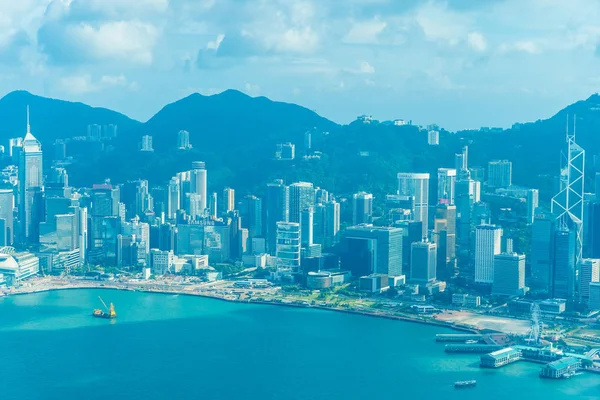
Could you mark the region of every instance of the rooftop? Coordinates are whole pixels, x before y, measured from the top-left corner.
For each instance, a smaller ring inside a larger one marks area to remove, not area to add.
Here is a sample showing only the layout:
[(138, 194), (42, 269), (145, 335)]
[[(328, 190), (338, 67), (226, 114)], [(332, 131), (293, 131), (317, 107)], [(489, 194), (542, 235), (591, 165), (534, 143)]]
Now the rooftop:
[(579, 359), (572, 357), (564, 357), (560, 359), (547, 364), (547, 368), (558, 369), (562, 369), (575, 364), (577, 364), (581, 361)]

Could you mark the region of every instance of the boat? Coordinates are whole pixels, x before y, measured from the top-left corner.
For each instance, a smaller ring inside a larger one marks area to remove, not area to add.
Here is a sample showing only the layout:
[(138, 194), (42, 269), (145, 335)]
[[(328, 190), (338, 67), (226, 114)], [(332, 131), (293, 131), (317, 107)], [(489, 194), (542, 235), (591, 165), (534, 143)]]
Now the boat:
[(472, 387), (476, 386), (476, 380), (469, 380), (465, 381), (458, 381), (454, 383), (455, 388), (465, 388)]
[(92, 316), (99, 318), (110, 319), (114, 319), (117, 315), (115, 311), (113, 303), (110, 303), (110, 306), (107, 306), (103, 300), (99, 295), (99, 298), (101, 302), (104, 306), (106, 310), (107, 311), (105, 311), (101, 309), (95, 309), (93, 312)]

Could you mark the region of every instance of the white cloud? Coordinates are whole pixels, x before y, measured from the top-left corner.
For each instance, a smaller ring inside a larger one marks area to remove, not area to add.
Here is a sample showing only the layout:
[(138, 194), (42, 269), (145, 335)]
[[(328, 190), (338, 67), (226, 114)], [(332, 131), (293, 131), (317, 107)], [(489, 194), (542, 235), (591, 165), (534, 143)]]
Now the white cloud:
[(375, 72), (375, 68), (367, 62), (366, 61), (362, 61), (364, 62), (361, 62), (359, 71), (362, 73), (369, 74), (371, 74)]
[(481, 52), (485, 51), (487, 48), (487, 43), (485, 38), (481, 33), (477, 32), (470, 32), (467, 37), (467, 40), (470, 47), (476, 51)]
[(114, 87), (127, 88), (133, 90), (137, 89), (137, 82), (129, 82), (123, 74), (119, 75), (104, 75), (97, 80), (94, 80), (90, 74), (79, 74), (77, 75), (66, 76), (59, 79), (59, 87), (63, 90), (71, 94), (85, 94), (102, 90), (107, 88)]
[(467, 32), (471, 23), (471, 19), (469, 15), (457, 12), (449, 9), (446, 3), (440, 3), (429, 1), (417, 9), (415, 13), (414, 18), (428, 40), (435, 41), (444, 42), (451, 45), (456, 45), (467, 36)]
[(96, 27), (84, 23), (70, 27), (68, 31), (72, 36), (74, 50), (79, 50), (94, 59), (110, 59), (141, 64), (151, 64), (153, 59), (152, 50), (158, 35), (158, 30), (152, 25), (136, 21), (116, 21), (102, 24)]
[(208, 42), (206, 46), (206, 49), (213, 50), (218, 50), (225, 36), (224, 34), (219, 34), (215, 40), (213, 41)]
[(380, 34), (387, 28), (387, 22), (383, 21), (378, 18), (374, 18), (374, 19), (366, 21), (355, 22), (350, 29), (345, 35), (342, 40), (343, 42), (351, 44), (373, 44), (378, 43)]

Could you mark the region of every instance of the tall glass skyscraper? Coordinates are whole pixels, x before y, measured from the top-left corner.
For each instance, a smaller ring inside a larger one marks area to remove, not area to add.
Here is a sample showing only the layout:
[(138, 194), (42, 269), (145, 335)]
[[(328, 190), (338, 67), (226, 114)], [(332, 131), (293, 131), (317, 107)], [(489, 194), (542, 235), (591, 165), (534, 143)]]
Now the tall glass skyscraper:
[(415, 220), (422, 222), (422, 237), (426, 239), (428, 232), (429, 182), (430, 175), (427, 173), (398, 173), (398, 195), (409, 196), (414, 197), (414, 209), (413, 211)]
[(43, 186), (42, 159), (42, 149), (41, 144), (32, 134), (30, 130), (29, 115), (29, 108), (27, 111), (27, 132), (23, 142), (22, 149), (19, 160), (19, 217), (21, 230), (20, 234), (23, 242), (29, 242), (38, 240), (32, 236), (38, 230), (33, 226), (40, 221), (34, 221), (34, 201), (37, 192), (40, 192)]

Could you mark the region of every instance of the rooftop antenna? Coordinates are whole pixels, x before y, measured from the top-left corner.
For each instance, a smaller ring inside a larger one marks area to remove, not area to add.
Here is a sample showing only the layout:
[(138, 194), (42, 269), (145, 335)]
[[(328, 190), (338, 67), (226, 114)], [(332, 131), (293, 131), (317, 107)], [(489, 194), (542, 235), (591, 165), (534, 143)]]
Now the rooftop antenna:
[(27, 105), (27, 134), (31, 133), (30, 130), (30, 112), (29, 105)]

